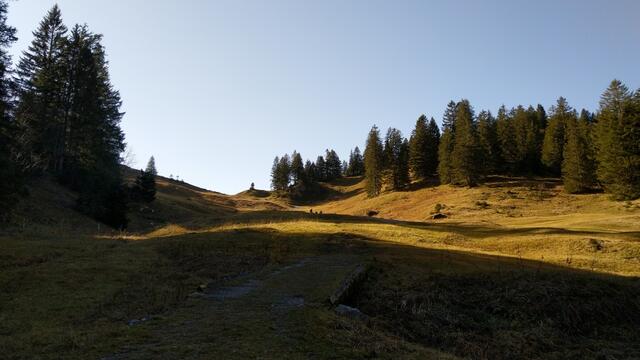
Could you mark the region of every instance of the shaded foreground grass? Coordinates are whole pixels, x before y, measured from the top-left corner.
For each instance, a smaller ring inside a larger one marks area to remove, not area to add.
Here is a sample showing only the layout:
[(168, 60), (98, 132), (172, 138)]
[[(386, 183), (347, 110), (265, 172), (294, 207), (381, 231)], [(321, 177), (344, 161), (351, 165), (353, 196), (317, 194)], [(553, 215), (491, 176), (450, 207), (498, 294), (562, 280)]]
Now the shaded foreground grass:
[[(551, 357), (596, 358), (602, 354), (631, 358), (638, 355), (638, 337), (631, 326), (639, 321), (640, 297), (637, 279), (577, 269), (575, 264), (550, 264), (514, 255), (508, 257), (468, 252), (490, 240), (475, 229), (445, 225), (371, 220), (341, 216), (312, 217), (296, 213), (249, 213), (230, 219), (230, 223), (207, 229), (183, 229), (125, 240), (121, 238), (2, 236), (0, 252), (0, 350), (11, 359), (34, 358), (194, 358), (218, 356), (229, 358), (333, 358), (448, 358), (469, 355), (474, 358)], [(337, 317), (324, 302), (350, 268), (361, 262), (373, 263), (375, 270), (358, 297), (350, 300), (374, 318), (369, 324)], [(203, 283), (211, 289), (255, 280), (263, 284), (256, 292), (224, 304), (190, 297)], [(292, 296), (304, 298), (304, 306), (277, 311), (282, 300)], [(305, 266), (288, 272), (282, 269), (306, 259)], [(615, 262), (601, 261), (608, 272), (615, 272)], [(131, 320), (147, 320), (130, 327)], [(463, 239), (450, 236), (458, 230)], [(509, 252), (508, 244), (499, 251)]]
[(466, 358), (481, 359), (543, 358), (548, 359), (632, 359), (640, 357), (640, 333), (636, 330), (640, 318), (640, 287), (637, 282), (600, 276), (592, 274), (529, 266), (517, 267), (509, 266), (465, 271), (453, 264), (459, 260), (443, 252), (439, 261), (441, 269), (424, 263), (424, 259), (414, 254), (397, 255), (377, 263), (368, 280), (351, 301), (352, 305), (373, 316), (375, 324), (409, 341), (440, 349)]

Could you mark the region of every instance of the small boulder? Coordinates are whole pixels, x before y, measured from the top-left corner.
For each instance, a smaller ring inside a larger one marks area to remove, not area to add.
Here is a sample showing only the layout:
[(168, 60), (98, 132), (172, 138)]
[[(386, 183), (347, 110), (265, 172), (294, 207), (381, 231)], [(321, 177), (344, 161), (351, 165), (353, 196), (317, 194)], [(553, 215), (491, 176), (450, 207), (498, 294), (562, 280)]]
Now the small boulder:
[(364, 321), (368, 319), (368, 317), (358, 309), (346, 305), (340, 304), (335, 309), (335, 313), (338, 315), (358, 320), (360, 320)]
[(434, 220), (445, 219), (449, 217), (446, 214), (438, 213), (431, 216), (433, 217), (430, 217)]
[(370, 217), (374, 217), (378, 215), (379, 215), (379, 211), (371, 210), (370, 209), (367, 213), (367, 216)]

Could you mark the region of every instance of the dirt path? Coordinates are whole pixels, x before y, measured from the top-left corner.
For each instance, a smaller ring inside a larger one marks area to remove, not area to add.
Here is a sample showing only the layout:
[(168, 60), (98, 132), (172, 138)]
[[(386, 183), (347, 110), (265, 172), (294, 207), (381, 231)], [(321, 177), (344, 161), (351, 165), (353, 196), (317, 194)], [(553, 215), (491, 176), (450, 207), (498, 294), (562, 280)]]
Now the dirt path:
[(330, 343), (323, 347), (323, 339), (309, 340), (309, 332), (314, 330), (308, 325), (331, 312), (327, 304), (327, 299), (338, 286), (344, 277), (363, 261), (362, 255), (353, 254), (325, 254), (305, 258), (277, 267), (270, 267), (257, 274), (247, 275), (222, 286), (208, 288), (200, 294), (189, 298), (185, 304), (163, 319), (150, 321), (137, 325), (148, 328), (150, 336), (141, 344), (132, 344), (118, 353), (104, 359), (139, 359), (146, 358), (163, 359), (186, 358), (190, 359), (207, 358), (279, 358), (321, 358), (332, 357)]

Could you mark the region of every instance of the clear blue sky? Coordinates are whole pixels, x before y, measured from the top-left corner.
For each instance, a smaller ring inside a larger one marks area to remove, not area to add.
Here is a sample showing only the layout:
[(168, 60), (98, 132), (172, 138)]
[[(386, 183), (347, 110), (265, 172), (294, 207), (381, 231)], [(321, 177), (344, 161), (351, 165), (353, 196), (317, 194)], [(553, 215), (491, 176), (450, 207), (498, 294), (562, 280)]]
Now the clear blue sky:
[[(613, 78), (619, 78), (633, 89), (640, 86), (640, 0), (452, 1), (357, 1), (339, 0), (239, 1), (59, 0), (66, 24), (87, 23), (94, 32), (102, 33), (109, 57), (113, 83), (121, 92), (127, 114), (123, 122), (128, 144), (132, 147), (141, 168), (153, 153), (161, 175), (176, 174), (194, 184), (230, 194), (246, 189), (253, 180), (259, 188), (267, 188), (273, 156), (297, 149), (306, 158), (314, 158), (331, 146), (344, 158), (355, 145), (362, 146), (370, 126), (397, 127), (407, 136), (420, 113), (440, 119), (448, 100), (468, 98), (477, 111), (484, 108), (494, 111), (501, 105), (542, 104), (547, 108), (562, 95), (576, 108), (596, 109), (600, 94)], [(13, 51), (17, 55), (26, 48), (41, 17), (56, 2), (47, 0), (20, 0), (10, 4), (9, 22), (18, 28), (20, 40)]]

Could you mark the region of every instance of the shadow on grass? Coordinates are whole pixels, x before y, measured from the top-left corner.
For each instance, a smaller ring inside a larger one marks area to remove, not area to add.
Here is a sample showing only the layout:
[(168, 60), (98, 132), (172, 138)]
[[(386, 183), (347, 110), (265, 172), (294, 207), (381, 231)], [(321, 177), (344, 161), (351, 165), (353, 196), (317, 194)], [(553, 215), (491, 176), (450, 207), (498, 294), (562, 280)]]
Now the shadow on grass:
[[(408, 341), (478, 358), (538, 357), (553, 353), (577, 357), (590, 357), (594, 335), (608, 354), (617, 354), (624, 350), (637, 355), (638, 335), (629, 331), (630, 325), (640, 322), (640, 295), (637, 279), (565, 268), (534, 261), (453, 251), (427, 249), (381, 241), (349, 233), (280, 232), (272, 229), (248, 229), (186, 234), (135, 241), (69, 238), (62, 244), (54, 239), (31, 241), (6, 239), (0, 257), (8, 265), (2, 268), (0, 287), (0, 308), (11, 308), (0, 324), (0, 347), (19, 358), (32, 358), (54, 353), (57, 357), (97, 358), (131, 343), (131, 329), (126, 328), (128, 320), (172, 314), (203, 282), (221, 286), (238, 276), (251, 276), (267, 266), (282, 267), (298, 259), (333, 254), (354, 254), (373, 263), (374, 272), (363, 290), (366, 296), (354, 298), (352, 302), (373, 317), (371, 331), (400, 335)], [(329, 215), (320, 217), (319, 221), (381, 222), (376, 220)], [(298, 336), (296, 346), (312, 350), (315, 333)], [(273, 220), (290, 221), (293, 215), (306, 220), (308, 215), (279, 213)], [(228, 314), (230, 323), (242, 327), (242, 314)], [(66, 336), (70, 328), (83, 335), (80, 342)], [(247, 220), (257, 221), (256, 215), (260, 215), (263, 224), (268, 214), (252, 214)], [(226, 332), (241, 342), (243, 334)], [(36, 256), (43, 261), (24, 262)], [(211, 338), (191, 339), (205, 343)], [(181, 343), (171, 342), (172, 346), (180, 349)], [(328, 334), (335, 328), (323, 328)]]
[(364, 284), (347, 303), (358, 308), (373, 318), (368, 326), (375, 331), (401, 336), (404, 340), (461, 356), (480, 359), (541, 358), (634, 358), (640, 355), (640, 335), (635, 328), (640, 319), (640, 284), (637, 279), (564, 267), (537, 261), (468, 253), (460, 251), (427, 249), (381, 241), (352, 233), (284, 233), (271, 229), (242, 229), (210, 234), (189, 234), (161, 240), (165, 245), (187, 243), (197, 248), (171, 256), (182, 261), (193, 262), (186, 254), (201, 257), (208, 252), (207, 246), (216, 247), (216, 241), (241, 245), (246, 238), (258, 248), (284, 242), (288, 252), (283, 261), (298, 256), (318, 256), (331, 253), (354, 253), (369, 260), (373, 269)]

